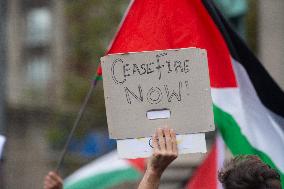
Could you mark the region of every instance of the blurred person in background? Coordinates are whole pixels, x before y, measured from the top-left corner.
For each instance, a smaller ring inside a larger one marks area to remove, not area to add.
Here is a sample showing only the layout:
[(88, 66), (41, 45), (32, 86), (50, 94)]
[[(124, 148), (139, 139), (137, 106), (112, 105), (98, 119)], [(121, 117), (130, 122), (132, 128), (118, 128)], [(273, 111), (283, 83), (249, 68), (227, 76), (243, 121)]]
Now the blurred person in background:
[(251, 155), (245, 155), (243, 156), (237, 156), (234, 158), (227, 164), (224, 167), (218, 174), (219, 179), (225, 189), (281, 189), (281, 185), (280, 176), (277, 172), (261, 161), (257, 156)]

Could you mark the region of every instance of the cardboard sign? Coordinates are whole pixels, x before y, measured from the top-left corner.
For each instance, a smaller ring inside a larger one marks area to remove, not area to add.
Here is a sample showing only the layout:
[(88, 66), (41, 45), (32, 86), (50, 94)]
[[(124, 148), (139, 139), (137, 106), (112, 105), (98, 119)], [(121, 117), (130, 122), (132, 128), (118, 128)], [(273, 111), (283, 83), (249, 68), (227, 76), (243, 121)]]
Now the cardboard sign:
[[(151, 156), (153, 151), (153, 147), (151, 137), (147, 137), (145, 138), (129, 139), (117, 140), (117, 148), (119, 157), (122, 158), (132, 159), (137, 158), (145, 158)], [(177, 135), (178, 152), (179, 154), (198, 153), (206, 153), (207, 151), (206, 146), (205, 133), (198, 133), (196, 134)]]
[(110, 138), (119, 139), (146, 137), (150, 136), (155, 132), (156, 128), (164, 126), (166, 124), (173, 129), (179, 134), (184, 134), (206, 132), (214, 130), (212, 107), (206, 51), (204, 49), (192, 48), (140, 52), (136, 53), (112, 54), (101, 58), (103, 73), (103, 81), (107, 118)]

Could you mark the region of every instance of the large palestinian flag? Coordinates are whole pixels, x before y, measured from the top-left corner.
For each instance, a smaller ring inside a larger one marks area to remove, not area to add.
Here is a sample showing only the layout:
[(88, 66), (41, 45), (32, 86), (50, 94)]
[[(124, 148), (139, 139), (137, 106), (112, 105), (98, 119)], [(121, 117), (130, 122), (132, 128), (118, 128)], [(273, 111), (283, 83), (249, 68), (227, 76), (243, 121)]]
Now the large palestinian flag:
[(221, 33), (229, 50), (235, 78), (237, 83), (236, 87), (221, 89), (211, 89), (214, 106), (214, 114), (215, 122), (219, 129), (227, 145), (234, 155), (241, 154), (257, 154), (261, 159), (272, 167), (278, 170), (281, 176), (282, 187), (284, 187), (284, 108), (284, 93), (270, 76), (258, 60), (239, 37), (231, 28), (218, 11), (212, 2), (208, 0), (203, 1), (205, 7)]
[[(244, 43), (228, 25), (217, 11), (210, 0), (136, 0), (131, 2), (130, 6), (120, 27), (107, 53), (117, 53), (193, 47), (203, 48), (207, 50), (212, 95), (214, 106), (214, 112), (215, 122), (219, 129), (225, 142), (233, 154), (255, 154), (271, 166), (279, 171), (281, 175), (283, 184), (284, 163), (284, 95), (282, 91), (268, 74), (261, 64)], [(97, 74), (101, 73), (100, 67)]]

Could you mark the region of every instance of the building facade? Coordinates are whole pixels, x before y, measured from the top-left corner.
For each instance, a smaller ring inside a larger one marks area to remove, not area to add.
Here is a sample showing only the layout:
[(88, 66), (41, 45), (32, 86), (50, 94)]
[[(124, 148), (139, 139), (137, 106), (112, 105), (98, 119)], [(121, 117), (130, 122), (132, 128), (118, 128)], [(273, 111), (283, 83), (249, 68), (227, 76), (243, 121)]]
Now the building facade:
[(11, 0), (8, 4), (8, 76), (8, 90), (7, 94), (9, 106), (15, 107), (19, 106), (48, 107), (53, 107), (60, 101), (62, 86), (61, 87), (63, 77), (62, 72), (64, 61), (65, 42), (64, 31), (64, 6), (62, 0), (57, 1), (49, 0)]
[(2, 175), (3, 185), (4, 189), (14, 189), (18, 188), (27, 189), (31, 189), (42, 188), (43, 179), (47, 172), (54, 168), (51, 162), (52, 156), (56, 157), (50, 150), (48, 144), (46, 134), (46, 130), (50, 125), (51, 113), (57, 109), (62, 104), (63, 80), (64, 75), (63, 72), (65, 60), (65, 49), (66, 45), (64, 13), (64, 0), (9, 0), (7, 6), (7, 74), (7, 93), (6, 91), (8, 112), (6, 129), (7, 144), (6, 142), (3, 165), (4, 169)]

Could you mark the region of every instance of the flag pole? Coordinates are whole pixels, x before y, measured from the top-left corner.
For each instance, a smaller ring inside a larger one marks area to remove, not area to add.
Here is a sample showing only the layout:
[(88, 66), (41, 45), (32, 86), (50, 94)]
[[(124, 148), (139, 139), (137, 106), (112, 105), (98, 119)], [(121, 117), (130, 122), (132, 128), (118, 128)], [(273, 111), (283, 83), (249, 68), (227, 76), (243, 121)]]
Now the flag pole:
[(56, 170), (56, 172), (58, 172), (62, 165), (64, 160), (65, 154), (66, 156), (67, 149), (70, 143), (75, 131), (78, 126), (81, 119), (86, 109), (86, 107), (92, 95), (94, 89), (97, 83), (97, 78), (95, 78), (91, 84), (88, 92), (82, 104), (78, 113), (75, 121), (69, 134), (63, 149), (60, 155), (60, 157), (57, 163)]

